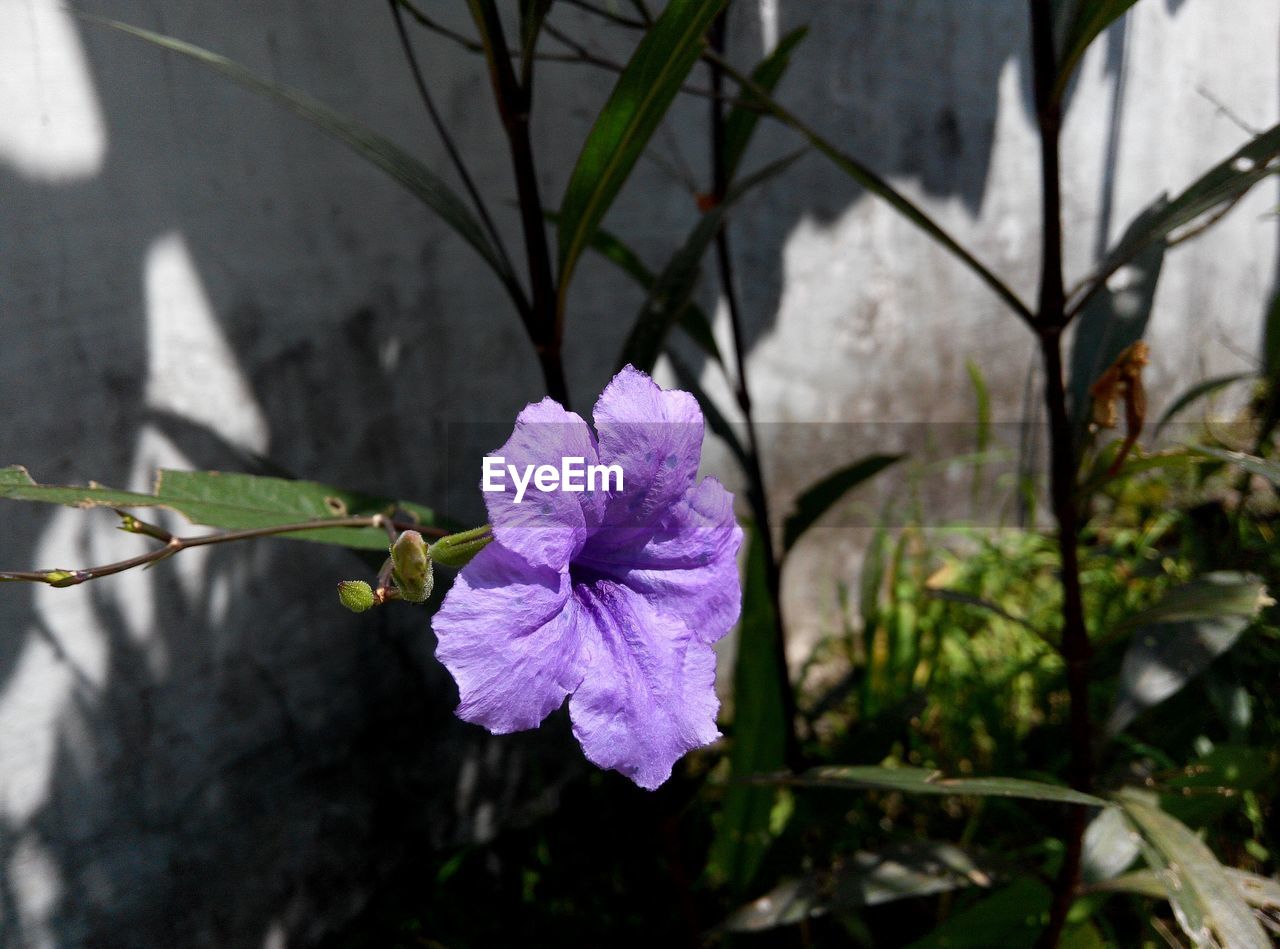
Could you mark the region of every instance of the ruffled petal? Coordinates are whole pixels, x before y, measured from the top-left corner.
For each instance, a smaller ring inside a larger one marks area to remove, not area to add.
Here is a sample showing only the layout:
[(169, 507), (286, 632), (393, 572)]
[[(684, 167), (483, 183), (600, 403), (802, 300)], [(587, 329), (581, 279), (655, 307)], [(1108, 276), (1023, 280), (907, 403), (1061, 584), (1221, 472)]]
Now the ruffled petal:
[(698, 639), (677, 616), (659, 613), (646, 599), (610, 579), (574, 584), (573, 598), (578, 602), (587, 647), (588, 663), (584, 679), (569, 701), (573, 730), (588, 759), (601, 768), (617, 770), (645, 789), (654, 789), (669, 778), (674, 763), (690, 750), (708, 744), (720, 736), (714, 720), (719, 706), (714, 687), (716, 659), (712, 647)]
[(626, 529), (602, 528), (590, 537), (575, 562), (613, 578), (645, 597), (657, 611), (676, 614), (703, 642), (712, 643), (723, 637), (738, 619), (741, 606), (741, 587), (737, 556), (744, 535), (734, 516), (732, 496), (715, 478), (705, 478), (663, 521), (656, 530), (638, 535)]
[[(500, 492), (484, 491), (484, 498), (496, 539), (534, 565), (563, 570), (585, 541), (589, 528), (599, 523), (604, 500), (600, 493), (539, 490), (531, 478), (518, 504), (515, 500), (517, 491), (509, 472), (499, 481), (505, 488)], [(504, 445), (489, 456), (503, 458), (504, 465), (514, 465), (521, 480), (528, 466), (550, 465), (560, 471), (564, 458), (584, 458), (584, 466), (599, 464), (595, 439), (585, 421), (550, 398), (526, 407), (518, 416), (512, 435)]]
[(686, 495), (696, 479), (704, 433), (704, 420), (695, 398), (685, 391), (662, 391), (649, 376), (629, 366), (621, 370), (604, 390), (594, 408), (600, 458), (605, 465), (619, 465), (623, 472), (623, 491), (612, 493), (606, 506), (604, 523), (610, 527), (652, 528)]
[(535, 727), (580, 684), (585, 666), (578, 610), (571, 597), (568, 574), (532, 565), (494, 541), (460, 572), (431, 624), (438, 640), (436, 655), (454, 678), (461, 696), (456, 715), (499, 734)]

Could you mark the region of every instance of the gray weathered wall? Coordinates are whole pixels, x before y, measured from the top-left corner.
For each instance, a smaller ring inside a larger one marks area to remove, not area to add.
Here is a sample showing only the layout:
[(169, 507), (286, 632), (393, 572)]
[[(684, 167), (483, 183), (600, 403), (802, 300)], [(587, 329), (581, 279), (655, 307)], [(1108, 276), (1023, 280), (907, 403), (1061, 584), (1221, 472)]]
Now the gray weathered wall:
[[(39, 479), (144, 486), (156, 465), (251, 469), (259, 455), (305, 476), (431, 502), (446, 498), (453, 514), (476, 518), (480, 504), (455, 475), (493, 445), (492, 432), (542, 391), (517, 319), (473, 255), (395, 185), (313, 130), (202, 69), (70, 18), (55, 0), (0, 0), (0, 463), (26, 463)], [(484, 838), (524, 800), (521, 763), (530, 754), (577, 754), (562, 731), (493, 740), (451, 720), (452, 683), (433, 661), (425, 615), (404, 610), (344, 617), (330, 600), (333, 581), (364, 569), (344, 552), (278, 543), (188, 553), (156, 570), (65, 591), (4, 586), (0, 600), (0, 943), (19, 945), (303, 945), (349, 914), (405, 856), (405, 840)], [(997, 418), (1021, 418), (1030, 341), (985, 288), (902, 220), (814, 155), (742, 208), (733, 231), (759, 417), (771, 424), (768, 470), (779, 510), (809, 480), (898, 436), (891, 425), (843, 439), (806, 423), (947, 423), (970, 417), (965, 359), (981, 364), (996, 395)], [(1015, 0), (740, 0), (732, 53), (745, 63), (794, 24), (814, 26), (781, 93), (818, 127), (888, 176), (1028, 297), (1035, 286), (1038, 221), (1036, 146), (1028, 110), (1025, 5)], [(1088, 58), (1072, 99), (1065, 140), (1069, 277), (1082, 275), (1106, 241), (1162, 189), (1176, 189), (1243, 141), (1278, 118), (1280, 7), (1266, 1), (1145, 0)], [(383, 3), (99, 0), (82, 7), (203, 44), (315, 94), (445, 165), (416, 103)], [(1263, 186), (1211, 235), (1170, 254), (1151, 329), (1157, 402), (1178, 382), (1247, 365), (1276, 270), (1275, 185)], [(706, 166), (702, 100), (682, 104), (609, 221), (656, 264), (687, 231), (695, 210), (679, 170)], [(515, 243), (510, 170), (477, 61), (434, 37), (421, 44), (436, 96)], [(579, 410), (601, 389), (639, 299), (599, 261), (586, 262), (574, 293), (567, 358)], [(137, 540), (111, 532), (109, 516), (4, 506), (3, 567), (76, 565), (129, 555)], [(607, 79), (580, 66), (550, 66), (540, 84), (537, 132), (546, 195), (557, 196)], [(798, 655), (834, 621), (836, 580), (856, 576), (857, 532), (828, 531), (796, 552), (785, 578)], [(764, 126), (752, 163), (794, 146), (785, 131)], [(462, 26), (461, 4), (438, 4), (441, 16)], [(733, 478), (720, 451), (708, 463)], [(595, 28), (600, 50), (617, 45)]]

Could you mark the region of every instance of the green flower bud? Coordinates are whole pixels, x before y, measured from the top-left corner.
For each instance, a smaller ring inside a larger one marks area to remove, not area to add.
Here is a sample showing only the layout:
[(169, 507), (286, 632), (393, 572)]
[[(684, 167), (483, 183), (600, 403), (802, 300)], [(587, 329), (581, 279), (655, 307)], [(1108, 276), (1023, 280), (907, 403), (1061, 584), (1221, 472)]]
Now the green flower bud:
[(419, 532), (414, 530), (407, 530), (400, 534), (390, 548), (393, 566), (392, 579), (404, 600), (417, 603), (425, 602), (433, 589), (433, 576), (432, 561), (427, 545)]
[(375, 605), (375, 595), (370, 585), (364, 581), (343, 581), (338, 584), (338, 593), (341, 604), (346, 608), (356, 613), (364, 612)]

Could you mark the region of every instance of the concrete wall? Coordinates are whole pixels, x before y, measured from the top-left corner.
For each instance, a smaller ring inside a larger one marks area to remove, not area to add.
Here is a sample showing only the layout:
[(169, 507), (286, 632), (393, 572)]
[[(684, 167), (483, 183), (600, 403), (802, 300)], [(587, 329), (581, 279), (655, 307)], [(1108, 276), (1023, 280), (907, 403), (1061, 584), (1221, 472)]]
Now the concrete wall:
[[(71, 18), (55, 0), (0, 0), (0, 462), (27, 464), (39, 479), (144, 486), (157, 465), (260, 470), (258, 457), (307, 477), (446, 505), (463, 519), (479, 517), (479, 499), (458, 482), (498, 431), (542, 388), (517, 319), (472, 253), (394, 184), (310, 128), (201, 68)], [(0, 588), (0, 941), (11, 945), (305, 945), (351, 914), (415, 847), (483, 837), (529, 804), (522, 763), (532, 755), (578, 758), (562, 727), (496, 740), (452, 720), (453, 686), (435, 662), (425, 614), (404, 609), (350, 618), (332, 604), (332, 582), (366, 569), (345, 552), (274, 542), (189, 553), (155, 570), (68, 590)], [(972, 413), (964, 360), (983, 366), (1001, 419), (1020, 419), (1031, 348), (1025, 333), (976, 279), (815, 155), (742, 207), (733, 234), (758, 412), (770, 431), (769, 475), (777, 508), (830, 466), (888, 446), (899, 423), (962, 421)], [(731, 52), (744, 64), (798, 23), (814, 27), (780, 95), (923, 205), (1025, 296), (1035, 287), (1038, 238), (1037, 151), (1028, 107), (1025, 5), (1014, 0), (740, 0)], [(1163, 189), (1176, 189), (1278, 117), (1280, 10), (1270, 1), (1146, 0), (1089, 55), (1071, 100), (1064, 155), (1069, 276), (1081, 276), (1106, 242)], [(154, 0), (98, 0), (83, 8), (197, 42), (313, 93), (447, 167), (417, 103), (383, 5), (318, 2), (167, 4)], [(1170, 254), (1151, 328), (1157, 401), (1198, 376), (1247, 366), (1277, 265), (1274, 184), (1264, 185), (1213, 233)], [(609, 219), (655, 265), (684, 236), (696, 212), (684, 177), (705, 185), (704, 101), (679, 107)], [(477, 60), (437, 37), (420, 44), (436, 97), (515, 246), (511, 174)], [(587, 260), (574, 290), (566, 357), (579, 410), (603, 387), (640, 298), (603, 263)], [(77, 565), (127, 556), (139, 548), (102, 514), (3, 506), (3, 567)], [(557, 196), (607, 79), (583, 66), (551, 65), (541, 80), (536, 130), (545, 195)], [(836, 581), (857, 576), (857, 532), (827, 531), (796, 552), (785, 580), (798, 653), (834, 623)], [(751, 164), (794, 146), (786, 131), (764, 126)], [(596, 26), (591, 43), (606, 54), (623, 44)], [(555, 14), (568, 29), (584, 22), (568, 8)], [(463, 27), (460, 3), (439, 14)], [(714, 370), (704, 367), (704, 384), (723, 394)], [(721, 451), (707, 464), (733, 478)]]

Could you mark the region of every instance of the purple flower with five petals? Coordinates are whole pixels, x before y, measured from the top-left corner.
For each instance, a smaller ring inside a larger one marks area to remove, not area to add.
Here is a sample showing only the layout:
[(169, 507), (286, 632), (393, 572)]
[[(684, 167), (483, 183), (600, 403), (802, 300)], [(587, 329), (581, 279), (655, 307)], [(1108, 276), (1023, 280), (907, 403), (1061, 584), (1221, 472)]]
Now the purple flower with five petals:
[(459, 574), (432, 624), (438, 639), (437, 656), (453, 676), (461, 693), (457, 715), (496, 734), (534, 728), (568, 697), (573, 730), (588, 759), (601, 768), (617, 770), (648, 790), (663, 784), (680, 756), (717, 738), (714, 643), (738, 620), (742, 590), (735, 558), (743, 535), (733, 515), (732, 497), (715, 478), (696, 479), (703, 438), (703, 419), (695, 399), (683, 391), (663, 391), (645, 374), (629, 366), (616, 375), (594, 406), (595, 434), (580, 417), (548, 398), (521, 411), (509, 441), (495, 453), (521, 470), (528, 464), (560, 466), (565, 456), (623, 468), (622, 490), (540, 491), (532, 481), (520, 504), (511, 490), (484, 494), (494, 538)]

